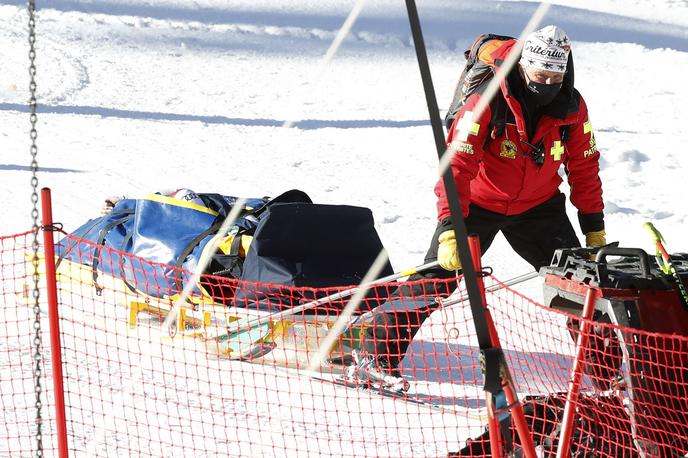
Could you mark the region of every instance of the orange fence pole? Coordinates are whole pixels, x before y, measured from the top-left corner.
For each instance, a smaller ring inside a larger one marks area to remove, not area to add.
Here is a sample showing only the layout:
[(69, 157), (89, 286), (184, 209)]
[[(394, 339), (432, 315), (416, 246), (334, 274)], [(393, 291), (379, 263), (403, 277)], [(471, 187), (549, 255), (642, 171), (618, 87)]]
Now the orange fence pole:
[(60, 458), (68, 458), (68, 453), (66, 419), (62, 368), (60, 335), (55, 263), (51, 194), (49, 188), (41, 188), (42, 218), (44, 242), (44, 258), (49, 318), (50, 339), (52, 355), (52, 364), (55, 405), (58, 450)]
[(575, 417), (575, 408), (579, 397), (583, 366), (586, 352), (588, 348), (590, 330), (592, 326), (590, 321), (593, 315), (596, 301), (601, 295), (601, 290), (591, 287), (587, 290), (579, 328), (580, 330), (576, 344), (576, 354), (571, 371), (567, 396), (563, 417), (557, 453), (557, 458), (562, 458), (569, 457)]
[[(507, 402), (508, 408), (511, 412), (515, 427), (520, 440), (524, 456), (528, 458), (537, 458), (535, 446), (524, 415), (523, 408), (518, 398), (506, 364), (502, 359), (501, 375), (503, 388)], [(490, 409), (492, 393), (486, 392), (488, 398), (488, 413), (489, 429), (492, 457), (502, 457), (501, 436), (499, 432), (500, 425), (494, 414), (494, 404)], [(486, 306), (485, 313), (493, 348), (501, 349), (499, 337), (487, 305), (484, 283), (481, 276), (477, 276), (477, 283)], [(469, 236), (468, 240), (476, 272), (482, 271), (480, 242), (478, 236)], [(497, 448), (492, 448), (494, 440), (499, 440)], [(493, 434), (494, 428), (497, 432)]]

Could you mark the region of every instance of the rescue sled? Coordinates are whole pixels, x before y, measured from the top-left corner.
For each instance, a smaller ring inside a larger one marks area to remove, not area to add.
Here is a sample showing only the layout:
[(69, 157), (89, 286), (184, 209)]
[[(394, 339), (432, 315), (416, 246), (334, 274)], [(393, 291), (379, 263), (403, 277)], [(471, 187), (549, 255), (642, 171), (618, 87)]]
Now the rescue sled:
[[(234, 323), (274, 314), (280, 310), (291, 309), (359, 283), (383, 248), (374, 226), (372, 212), (364, 207), (314, 204), (303, 191), (290, 190), (275, 198), (249, 199), (225, 238), (224, 247), (211, 255), (212, 261), (198, 278), (192, 274), (204, 252), (213, 249), (209, 241), (236, 203), (238, 198), (211, 194), (198, 194), (208, 206), (204, 207), (153, 194), (143, 199), (125, 199), (118, 202), (109, 214), (89, 220), (71, 234), (65, 234), (56, 245), (58, 283), (60, 288), (91, 288), (97, 301), (120, 306), (117, 318), (133, 330), (144, 324), (159, 328), (177, 302), (185, 286), (191, 282), (191, 294), (167, 329), (161, 331), (165, 338), (198, 338), (203, 344), (203, 351), (220, 357), (262, 359), (284, 365), (304, 365), (311, 359), (347, 301), (343, 299), (326, 301), (320, 306), (288, 317), (271, 319), (241, 335), (246, 341), (226, 343), (216, 340)], [(352, 327), (331, 346), (329, 352), (336, 356), (350, 353), (359, 340), (362, 324)], [(371, 289), (361, 304), (358, 314), (372, 309), (388, 296), (388, 288), (383, 285)], [(251, 244), (239, 251), (237, 242), (248, 236)], [(388, 260), (383, 267), (381, 276), (393, 274)]]

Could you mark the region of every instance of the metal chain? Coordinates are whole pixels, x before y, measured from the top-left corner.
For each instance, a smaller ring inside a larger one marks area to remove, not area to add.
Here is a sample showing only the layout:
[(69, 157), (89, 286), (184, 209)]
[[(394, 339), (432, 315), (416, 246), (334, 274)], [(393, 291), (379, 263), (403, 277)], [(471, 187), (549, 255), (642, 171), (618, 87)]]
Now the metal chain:
[(31, 196), (32, 208), (31, 215), (33, 222), (33, 237), (32, 246), (33, 256), (32, 260), (33, 268), (33, 292), (34, 332), (33, 343), (35, 403), (36, 411), (36, 456), (40, 458), (43, 454), (42, 433), (42, 403), (41, 398), (42, 392), (41, 377), (42, 373), (41, 336), (41, 316), (39, 282), (40, 278), (39, 269), (39, 259), (38, 254), (40, 245), (38, 239), (39, 228), (38, 193), (38, 182), (37, 173), (38, 169), (37, 156), (38, 149), (36, 144), (37, 134), (36, 126), (37, 122), (36, 80), (35, 82), (36, 70), (35, 61), (36, 57), (35, 44), (36, 40), (35, 27), (35, 0), (28, 0), (29, 52), (30, 98), (29, 102), (30, 108), (30, 121), (31, 125), (30, 136), (31, 144), (30, 148), (31, 160), (31, 180), (32, 192)]

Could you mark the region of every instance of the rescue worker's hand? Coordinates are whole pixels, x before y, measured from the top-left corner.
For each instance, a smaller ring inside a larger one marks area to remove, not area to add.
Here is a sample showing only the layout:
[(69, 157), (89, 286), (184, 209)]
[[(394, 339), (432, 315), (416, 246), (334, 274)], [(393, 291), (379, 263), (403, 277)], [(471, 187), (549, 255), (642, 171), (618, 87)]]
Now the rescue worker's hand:
[(594, 248), (601, 247), (607, 245), (605, 236), (606, 234), (604, 230), (600, 231), (596, 231), (585, 233), (586, 243), (586, 247), (590, 248)]
[(122, 196), (110, 196), (105, 199), (102, 207), (100, 212), (101, 216), (104, 216), (110, 213), (116, 204), (118, 202), (124, 198), (126, 197)]
[(447, 270), (452, 271), (461, 269), (462, 266), (457, 253), (457, 244), (454, 230), (448, 230), (443, 232), (442, 232), (438, 238), (439, 244), (437, 258), (441, 267)]

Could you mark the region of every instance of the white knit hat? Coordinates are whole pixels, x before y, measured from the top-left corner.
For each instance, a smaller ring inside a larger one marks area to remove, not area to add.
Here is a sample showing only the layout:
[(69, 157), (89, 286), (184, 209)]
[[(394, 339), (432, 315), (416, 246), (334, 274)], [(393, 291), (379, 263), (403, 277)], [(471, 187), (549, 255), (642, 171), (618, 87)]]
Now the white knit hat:
[(564, 73), (566, 70), (570, 50), (570, 42), (566, 33), (560, 28), (553, 25), (549, 25), (528, 35), (525, 41), (521, 56), (520, 63), (523, 67), (533, 67), (549, 71)]

